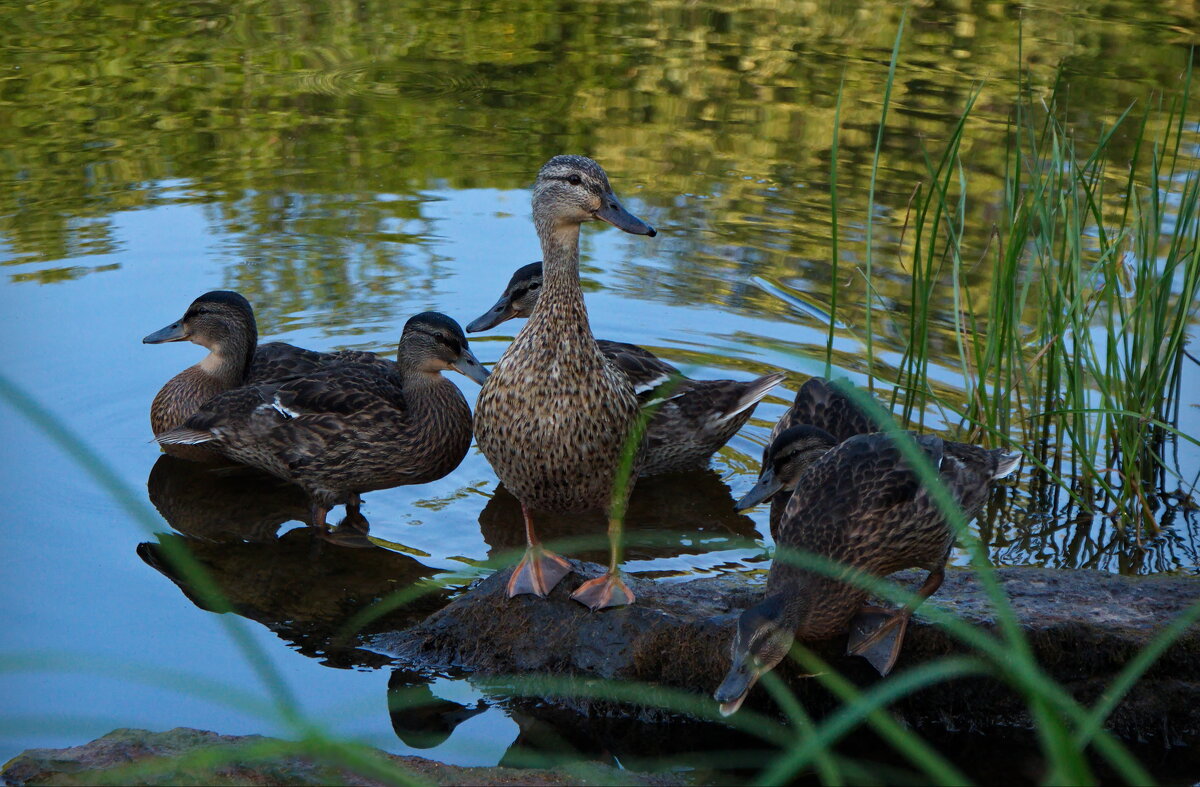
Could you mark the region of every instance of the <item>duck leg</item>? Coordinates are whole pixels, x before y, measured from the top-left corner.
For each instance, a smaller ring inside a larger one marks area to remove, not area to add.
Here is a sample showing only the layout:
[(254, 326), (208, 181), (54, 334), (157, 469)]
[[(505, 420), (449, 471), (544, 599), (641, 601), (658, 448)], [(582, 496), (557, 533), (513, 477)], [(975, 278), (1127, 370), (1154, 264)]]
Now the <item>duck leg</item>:
[(945, 577), (944, 565), (931, 572), (918, 590), (916, 602), (897, 610), (865, 605), (852, 623), (847, 648), (847, 654), (864, 656), (882, 676), (886, 676), (894, 666), (899, 654), (909, 618), (918, 606), (939, 588)]
[(608, 532), (610, 544), (610, 562), (607, 572), (602, 576), (585, 582), (572, 594), (571, 598), (587, 606), (594, 611), (605, 607), (627, 605), (635, 601), (635, 596), (622, 579), (619, 568), (621, 560), (622, 524), (620, 517), (610, 515)]
[(315, 500), (310, 503), (310, 525), (321, 532), (328, 532), (330, 528), (326, 519), (329, 511), (329, 507), (315, 501)]
[(562, 557), (545, 549), (536, 536), (530, 510), (522, 503), (522, 507), (527, 539), (527, 548), (521, 560), (514, 569), (507, 585), (507, 593), (510, 598), (522, 594), (532, 594), (542, 597), (546, 596), (570, 570), (570, 564)]

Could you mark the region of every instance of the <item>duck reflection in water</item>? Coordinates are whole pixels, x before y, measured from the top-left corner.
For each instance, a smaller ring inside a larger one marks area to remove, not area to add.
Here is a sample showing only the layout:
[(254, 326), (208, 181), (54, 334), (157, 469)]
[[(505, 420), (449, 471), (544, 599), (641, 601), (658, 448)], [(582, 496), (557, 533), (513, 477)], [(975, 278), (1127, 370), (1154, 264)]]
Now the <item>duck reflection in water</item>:
[[(302, 520), (309, 506), (304, 491), (274, 479), (251, 475), (220, 476), (204, 470), (202, 465), (164, 455), (156, 464), (148, 484), (151, 500), (170, 525), (182, 535), (160, 534), (157, 541), (139, 544), (136, 551), (143, 561), (171, 580), (198, 607), (211, 611), (231, 611), (260, 623), (306, 654), (338, 666), (357, 664), (380, 666), (389, 659), (357, 648), (368, 634), (408, 627), (447, 603), (447, 590), (431, 587), (430, 591), (344, 635), (346, 623), (373, 604), (398, 591), (404, 591), (437, 572), (408, 556), (381, 548), (351, 549), (327, 542), (315, 528), (294, 528), (276, 537), (279, 527), (289, 520)], [(225, 603), (221, 604), (206, 596), (171, 558), (174, 549), (186, 549), (205, 570)]]
[[(219, 468), (162, 454), (152, 467), (147, 486), (150, 501), (173, 529), (188, 537), (211, 542), (251, 541), (261, 542), (274, 541), (280, 527), (291, 520), (311, 525), (311, 509), (307, 495), (300, 487), (245, 466), (231, 466)], [(320, 537), (344, 546), (375, 547), (365, 536), (365, 526), (358, 518), (349, 518), (330, 531), (313, 530)]]
[[(632, 494), (626, 514), (626, 522), (629, 532), (625, 552), (629, 560), (648, 560), (700, 554), (722, 548), (721, 540), (754, 541), (760, 537), (752, 518), (734, 511), (732, 492), (715, 470), (707, 469), (640, 479)], [(482, 535), (489, 547), (489, 556), (521, 548), (526, 544), (521, 504), (503, 485), (499, 485), (479, 516)], [(607, 542), (608, 520), (602, 511), (555, 515), (545, 514), (539, 518), (538, 530), (547, 540), (590, 537), (588, 545), (573, 553), (580, 559), (603, 564), (608, 556)]]
[(434, 748), (444, 743), (460, 724), (488, 710), (489, 704), (483, 700), (478, 700), (472, 706), (436, 697), (431, 688), (431, 678), (417, 671), (399, 668), (390, 675), (388, 686), (388, 707), (392, 725), (397, 737), (410, 747), (422, 749)]

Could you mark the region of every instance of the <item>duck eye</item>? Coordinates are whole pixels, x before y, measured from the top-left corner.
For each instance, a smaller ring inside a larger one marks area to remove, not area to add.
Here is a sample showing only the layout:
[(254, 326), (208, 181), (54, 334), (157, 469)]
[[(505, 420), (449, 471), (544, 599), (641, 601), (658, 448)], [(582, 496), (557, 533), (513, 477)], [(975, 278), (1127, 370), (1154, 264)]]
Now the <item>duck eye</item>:
[(536, 290), (540, 288), (541, 283), (536, 281), (529, 284), (528, 289), (530, 291)]
[(567, 181), (572, 185), (577, 186), (581, 185), (582, 181), (581, 176), (575, 173), (573, 173), (567, 176)]

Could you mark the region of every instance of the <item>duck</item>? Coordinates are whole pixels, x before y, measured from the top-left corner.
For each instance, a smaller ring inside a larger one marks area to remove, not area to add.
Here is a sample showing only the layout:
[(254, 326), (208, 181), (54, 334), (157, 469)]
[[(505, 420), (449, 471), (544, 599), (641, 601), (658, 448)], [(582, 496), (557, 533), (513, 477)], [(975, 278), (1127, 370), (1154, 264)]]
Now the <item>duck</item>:
[(300, 486), (308, 494), (311, 525), (328, 532), (326, 517), (331, 508), (343, 503), (347, 510), (346, 524), (365, 526), (360, 510), (362, 493), (401, 485), (425, 483), (444, 477), (460, 464), (472, 440), (472, 415), (460, 388), (440, 374), (444, 371), (455, 370), (482, 384), (488, 373), (473, 354), (459, 324), (442, 313), (425, 312), (409, 318), (403, 329), (394, 362), (364, 351), (281, 380), (250, 384), (225, 391), (208, 400), (182, 424), (157, 436), (160, 445), (205, 445), (236, 461)]
[(538, 306), (497, 362), (477, 398), (475, 423), (477, 443), (502, 483), (520, 501), (526, 534), (526, 549), (506, 584), (509, 598), (526, 593), (544, 597), (571, 570), (567, 560), (545, 548), (537, 538), (532, 512), (568, 513), (598, 508), (609, 509), (610, 562), (604, 575), (582, 584), (571, 597), (594, 610), (633, 602), (634, 595), (619, 575), (620, 510), (645, 460), (644, 442), (632, 435), (642, 408), (630, 378), (601, 351), (591, 330), (579, 277), (579, 239), (583, 222), (603, 220), (630, 234), (654, 237), (657, 230), (625, 209), (615, 195), (604, 170), (592, 159), (578, 155), (557, 155), (540, 167), (532, 192), (533, 222), (543, 250), (544, 279)]
[[(258, 343), (258, 330), (252, 306), (244, 296), (234, 291), (217, 290), (202, 294), (189, 305), (182, 317), (143, 338), (145, 344), (190, 341), (209, 349), (208, 356), (173, 377), (158, 391), (152, 402), (150, 416), (152, 431), (157, 436), (181, 425), (214, 395), (250, 383), (259, 383), (313, 371), (324, 365), (358, 359), (373, 354), (350, 351), (323, 353), (304, 349), (282, 342)], [(207, 447), (167, 444), (162, 446), (165, 453), (181, 458), (207, 463), (221, 462), (225, 458)]]
[[(772, 539), (778, 541), (778, 526), (795, 480), (808, 464), (827, 448), (824, 441), (832, 439), (835, 445), (855, 435), (881, 431), (882, 427), (843, 391), (852, 385), (844, 379), (836, 382), (813, 376), (798, 389), (793, 402), (775, 424), (764, 447), (759, 476), (753, 488), (734, 504), (736, 510), (743, 511), (770, 500), (769, 525)], [(791, 439), (782, 441), (775, 447), (777, 438), (782, 434), (802, 425), (812, 429), (791, 434)]]
[[(850, 632), (847, 653), (865, 657), (883, 676), (889, 673), (897, 660), (909, 618), (919, 604), (941, 586), (955, 534), (888, 432), (857, 433), (841, 441), (828, 431), (808, 423), (785, 428), (768, 447), (767, 455), (782, 490), (791, 490), (777, 528), (776, 541), (778, 549), (814, 554), (881, 578), (909, 567), (926, 570), (927, 576), (916, 593), (917, 602), (894, 610), (864, 604), (870, 593), (852, 585), (777, 559), (771, 566), (764, 599), (741, 613), (731, 647), (731, 667), (714, 695), (724, 716), (737, 711), (757, 680), (783, 660), (794, 640), (824, 640)], [(1011, 474), (1018, 466), (1021, 454), (947, 441), (935, 435), (911, 435), (968, 520), (981, 508), (993, 482)]]
[[(750, 418), (760, 400), (787, 377), (782, 373), (770, 373), (750, 381), (689, 379), (676, 368), (638, 345), (602, 339), (596, 339), (600, 352), (626, 374), (643, 407), (653, 407), (646, 429), (646, 451), (639, 477), (644, 477), (702, 469), (707, 466), (712, 455), (733, 437)], [(466, 326), (467, 333), (490, 329), (509, 319), (530, 317), (540, 297), (543, 275), (542, 261), (518, 267), (494, 306)]]

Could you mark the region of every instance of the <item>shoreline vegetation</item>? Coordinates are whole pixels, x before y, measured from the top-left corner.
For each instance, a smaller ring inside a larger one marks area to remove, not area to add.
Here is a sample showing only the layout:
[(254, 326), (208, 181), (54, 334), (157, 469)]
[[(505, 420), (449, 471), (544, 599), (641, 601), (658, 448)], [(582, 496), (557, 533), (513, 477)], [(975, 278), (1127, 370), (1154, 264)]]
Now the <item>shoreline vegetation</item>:
[[(831, 333), (823, 358), (827, 366), (863, 372), (878, 396), (895, 384), (889, 412), (862, 395), (860, 405), (896, 422), (889, 427), (953, 524), (994, 615), (994, 627), (982, 628), (930, 603), (920, 613), (972, 653), (942, 656), (863, 689), (807, 648), (798, 645), (791, 657), (842, 704), (837, 711), (815, 719), (782, 681), (769, 675), (762, 681), (784, 719), (741, 713), (725, 722), (769, 746), (773, 753), (747, 781), (778, 784), (808, 773), (829, 784), (889, 779), (840, 754), (831, 744), (852, 729), (869, 728), (904, 760), (907, 774), (942, 785), (972, 781), (952, 756), (891, 717), (886, 708), (909, 693), (969, 676), (987, 676), (1020, 695), (1033, 722), (1043, 765), (1035, 780), (1045, 783), (1095, 784), (1101, 771), (1127, 783), (1152, 783), (1152, 768), (1105, 726), (1121, 701), (1164, 653), (1200, 621), (1200, 599), (1160, 627), (1139, 652), (1131, 653), (1106, 688), (1086, 704), (1071, 694), (1038, 660), (981, 538), (963, 521), (932, 470), (899, 429), (932, 426), (932, 411), (968, 439), (1025, 452), (1031, 494), (1045, 496), (1062, 516), (1106, 520), (1114, 537), (1139, 545), (1158, 534), (1157, 512), (1165, 495), (1194, 502), (1194, 480), (1184, 477), (1172, 459), (1173, 442), (1200, 443), (1178, 428), (1184, 346), (1194, 328), (1200, 287), (1200, 173), (1181, 167), (1181, 151), (1196, 122), (1190, 115), (1191, 71), (1179, 96), (1128, 110), (1085, 150), (1062, 109), (1060, 83), (1046, 99), (1024, 93), (1005, 135), (1004, 199), (984, 253), (972, 255), (962, 243), (975, 192), (962, 159), (979, 90), (967, 97), (954, 133), (942, 153), (928, 155), (914, 188), (900, 243), (911, 281), (903, 303), (877, 296), (871, 253), (872, 218), (866, 219), (867, 258), (861, 273), (870, 294), (864, 307), (828, 304), (831, 323), (855, 326)], [(80, 663), (66, 654), (4, 654), (0, 667), (7, 672), (58, 669), (170, 684), (286, 723), (312, 760), (385, 784), (421, 784), (429, 777), (334, 734), (303, 713), (284, 679), (236, 615), (218, 616), (260, 680), (262, 694), (248, 697), (226, 686), (193, 684), (186, 675), (160, 674), (133, 664)], [(9, 379), (0, 375), (0, 396), (60, 446), (151, 536), (163, 526), (157, 516), (81, 437)], [(929, 330), (944, 292), (952, 293), (954, 373), (964, 380), (965, 400), (949, 394), (930, 358), (937, 346)], [(164, 556), (211, 611), (234, 610), (181, 540), (163, 540)], [(562, 675), (552, 693), (620, 701), (637, 696), (642, 686)], [(869, 195), (874, 193), (880, 151), (893, 134), (887, 109), (906, 28), (899, 20), (878, 125)], [(879, 347), (872, 334), (888, 310), (899, 311), (905, 349), (898, 355)], [(415, 584), (347, 621), (350, 630), (431, 590)], [(914, 595), (896, 583), (857, 575), (848, 579), (895, 604), (911, 601)], [(517, 555), (509, 555), (437, 581), (443, 586), (464, 586), (483, 573), (513, 564)], [(656, 695), (667, 713), (694, 714), (707, 696)], [(840, 568), (808, 555), (775, 554), (815, 572), (838, 576)], [(1132, 147), (1127, 172), (1106, 163), (1117, 140)], [(546, 694), (545, 683), (512, 679), (512, 696)], [(199, 752), (181, 765), (212, 768), (230, 754)], [(835, 154), (830, 171), (831, 190), (845, 196)], [(862, 354), (846, 351), (843, 333), (861, 337)], [(138, 765), (109, 774), (117, 781), (138, 778)], [(295, 751), (295, 743), (255, 750), (264, 755)], [(832, 226), (847, 230), (835, 196)], [(834, 240), (834, 280), (849, 272), (840, 269)], [(974, 287), (980, 277), (990, 282), (985, 294)]]

